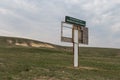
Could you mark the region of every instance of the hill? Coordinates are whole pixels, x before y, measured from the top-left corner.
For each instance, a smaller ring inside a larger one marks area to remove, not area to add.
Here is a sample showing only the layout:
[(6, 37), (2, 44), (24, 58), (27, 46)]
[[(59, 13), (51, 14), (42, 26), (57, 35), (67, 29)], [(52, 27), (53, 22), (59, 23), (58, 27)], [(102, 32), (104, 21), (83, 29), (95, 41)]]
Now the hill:
[[(0, 44), (2, 45), (0, 48), (0, 80), (120, 80), (120, 49), (116, 49), (98, 48), (80, 48), (79, 59), (79, 68), (73, 68), (73, 54), (71, 51), (67, 51), (59, 49), (59, 46), (57, 47), (58, 49), (54, 48), (34, 47), (20, 47), (17, 45), (15, 45), (11, 44), (12, 47), (11, 48), (9, 42), (7, 43), (5, 43), (6, 38), (3, 39), (5, 40), (1, 39)], [(33, 41), (35, 40), (31, 40), (22, 39), (23, 41), (26, 40), (26, 42)], [(7, 40), (9, 39), (7, 36)], [(15, 42), (17, 38), (15, 38)]]
[(15, 46), (28, 47), (42, 47), (51, 48), (55, 48), (55, 45), (53, 45), (49, 43), (42, 42), (34, 40), (22, 38), (12, 37), (8, 37), (0, 36), (0, 46), (11, 46), (11, 47)]

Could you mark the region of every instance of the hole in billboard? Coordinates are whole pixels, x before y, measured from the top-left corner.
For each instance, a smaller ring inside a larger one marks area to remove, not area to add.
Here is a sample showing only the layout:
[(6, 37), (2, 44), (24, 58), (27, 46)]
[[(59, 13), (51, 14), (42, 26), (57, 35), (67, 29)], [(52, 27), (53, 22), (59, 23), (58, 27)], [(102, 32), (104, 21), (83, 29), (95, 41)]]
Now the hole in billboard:
[(62, 21), (61, 32), (61, 41), (66, 42), (72, 42), (72, 31), (73, 25), (63, 22)]

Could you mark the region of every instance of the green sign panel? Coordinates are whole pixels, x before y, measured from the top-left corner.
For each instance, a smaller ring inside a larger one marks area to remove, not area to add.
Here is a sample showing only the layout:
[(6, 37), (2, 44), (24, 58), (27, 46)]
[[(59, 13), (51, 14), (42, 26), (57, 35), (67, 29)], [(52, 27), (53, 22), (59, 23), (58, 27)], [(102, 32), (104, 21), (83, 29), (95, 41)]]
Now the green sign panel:
[(72, 24), (83, 26), (86, 26), (86, 21), (80, 20), (72, 17), (66, 16), (65, 18), (65, 22)]

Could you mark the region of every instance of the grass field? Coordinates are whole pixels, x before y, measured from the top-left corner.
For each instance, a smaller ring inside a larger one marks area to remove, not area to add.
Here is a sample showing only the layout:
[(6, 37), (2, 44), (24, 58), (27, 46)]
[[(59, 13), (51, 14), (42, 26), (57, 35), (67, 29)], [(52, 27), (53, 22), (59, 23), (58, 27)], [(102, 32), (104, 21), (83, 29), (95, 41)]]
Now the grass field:
[(108, 49), (90, 48), (80, 48), (79, 59), (79, 68), (73, 68), (73, 53), (69, 51), (70, 52), (60, 50), (58, 49), (37, 48), (19, 47), (0, 47), (0, 80), (120, 80), (120, 49)]

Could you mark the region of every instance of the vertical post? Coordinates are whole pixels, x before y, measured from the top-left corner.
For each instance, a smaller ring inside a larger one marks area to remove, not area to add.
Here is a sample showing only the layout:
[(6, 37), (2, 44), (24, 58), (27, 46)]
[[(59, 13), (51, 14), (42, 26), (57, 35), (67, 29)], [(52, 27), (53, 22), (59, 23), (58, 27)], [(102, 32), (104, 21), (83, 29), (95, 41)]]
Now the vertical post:
[(61, 22), (61, 40), (62, 42), (63, 30), (63, 23), (65, 22)]
[(73, 49), (74, 55), (74, 67), (78, 67), (78, 50), (79, 46), (78, 35), (78, 30), (77, 26), (73, 26), (73, 47), (74, 51)]

